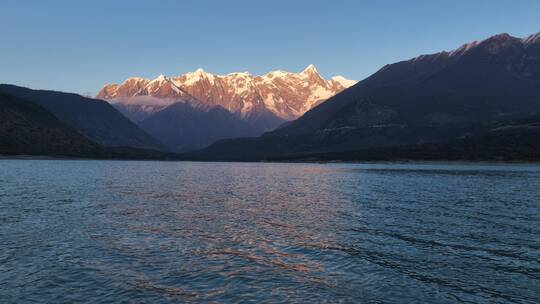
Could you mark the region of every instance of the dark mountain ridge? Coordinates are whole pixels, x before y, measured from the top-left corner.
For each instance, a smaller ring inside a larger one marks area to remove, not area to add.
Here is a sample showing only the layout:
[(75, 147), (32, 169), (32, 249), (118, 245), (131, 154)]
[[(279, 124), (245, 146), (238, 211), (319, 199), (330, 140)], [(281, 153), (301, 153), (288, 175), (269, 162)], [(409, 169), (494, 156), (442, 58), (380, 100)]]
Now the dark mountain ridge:
[[(235, 161), (339, 161), (406, 161), (410, 160), (427, 161), (532, 161), (536, 162), (540, 161), (540, 116), (536, 115), (517, 121), (500, 122), (487, 131), (471, 136), (453, 139), (447, 142), (434, 142), (409, 145), (404, 145), (364, 148), (365, 149), (325, 152), (307, 151), (277, 153), (266, 150), (270, 142), (275, 147), (286, 146), (279, 137), (271, 138), (261, 141), (256, 138), (224, 140), (215, 144), (213, 149), (219, 149), (221, 144), (226, 146), (218, 156), (212, 148), (185, 154), (181, 158), (194, 160)], [(230, 141), (235, 143), (234, 149), (231, 149)]]
[(19, 99), (13, 96), (4, 94), (0, 94), (0, 154), (56, 155), (69, 156), (93, 156), (98, 155), (103, 152), (101, 147), (80, 134), (72, 128), (61, 122), (56, 117), (40, 106), (31, 102)]
[(513, 37), (507, 34), (500, 34), (481, 41), (466, 44), (453, 51), (420, 56), (410, 60), (387, 65), (371, 76), (309, 111), (294, 122), (258, 138), (226, 140), (217, 143), (198, 153), (207, 157), (228, 155), (253, 159), (310, 153), (324, 153), (354, 151), (372, 148), (423, 145), (427, 143), (443, 143), (472, 136), (482, 136), (500, 122), (521, 119), (540, 113), (540, 33), (523, 39)]
[[(430, 55), (423, 55), (410, 60), (387, 65), (373, 75), (310, 111), (287, 127), (267, 134), (271, 136), (292, 135), (311, 133), (340, 123), (334, 116), (339, 116), (343, 125), (346, 119), (359, 114), (358, 110), (393, 110), (397, 107), (407, 115), (415, 119), (422, 114), (419, 111), (441, 111), (450, 110), (469, 120), (477, 120), (485, 117), (475, 117), (469, 114), (483, 115), (479, 112), (488, 111), (489, 116), (498, 119), (498, 115), (529, 114), (527, 110), (539, 104), (534, 102), (538, 95), (538, 82), (540, 78), (540, 41), (537, 34), (524, 39), (515, 38), (507, 34), (500, 34), (482, 41), (466, 44), (451, 52), (442, 52)], [(505, 95), (497, 99), (498, 104), (486, 104), (486, 99), (490, 98), (489, 92), (496, 91)], [(392, 121), (390, 117), (384, 117), (384, 111), (377, 116), (379, 121)], [(467, 113), (464, 108), (474, 108), (475, 113)], [(508, 102), (509, 97), (518, 99), (517, 103)], [(464, 103), (457, 106), (453, 103), (458, 101)], [(421, 99), (412, 102), (403, 99)], [(369, 119), (377, 121), (371, 114)], [(425, 110), (418, 106), (428, 106)], [(359, 122), (370, 125), (368, 121)], [(344, 112), (338, 115), (339, 109)]]
[(128, 147), (106, 147), (96, 143), (86, 137), (70, 126), (61, 121), (54, 115), (39, 105), (33, 102), (21, 99), (11, 95), (0, 93), (0, 155), (5, 156), (29, 155), (38, 156), (101, 159), (126, 159), (141, 160), (145, 159), (158, 160), (179, 160), (180, 155), (153, 150)]
[(106, 146), (126, 146), (140, 148), (160, 149), (159, 144), (150, 136), (121, 114), (108, 103), (101, 100), (86, 98), (76, 94), (42, 90), (34, 90), (18, 86), (2, 84), (0, 87), (0, 93), (12, 95), (24, 100), (29, 101), (41, 106), (54, 115), (61, 121), (98, 144)]

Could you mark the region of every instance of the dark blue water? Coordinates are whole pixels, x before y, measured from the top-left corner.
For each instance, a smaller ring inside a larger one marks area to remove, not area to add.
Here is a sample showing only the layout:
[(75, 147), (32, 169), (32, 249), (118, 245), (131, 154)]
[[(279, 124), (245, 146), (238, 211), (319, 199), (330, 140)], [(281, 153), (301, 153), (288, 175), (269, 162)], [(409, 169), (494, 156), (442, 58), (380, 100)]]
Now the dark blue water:
[(259, 303), (540, 303), (540, 167), (535, 165), (319, 164), (273, 164), (88, 161), (0, 160), (0, 303), (180, 303), (184, 302)]

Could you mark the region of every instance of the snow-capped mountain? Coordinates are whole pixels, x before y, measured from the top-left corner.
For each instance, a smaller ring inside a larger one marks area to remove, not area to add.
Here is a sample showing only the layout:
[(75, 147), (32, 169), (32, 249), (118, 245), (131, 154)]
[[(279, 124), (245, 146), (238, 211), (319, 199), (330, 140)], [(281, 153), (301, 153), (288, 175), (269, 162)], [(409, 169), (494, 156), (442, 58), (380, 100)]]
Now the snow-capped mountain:
[(419, 56), (412, 59), (389, 64), (356, 85), (312, 109), (297, 120), (255, 139), (232, 139), (221, 141), (198, 153), (202, 159), (225, 160), (298, 159), (303, 158), (316, 159), (318, 154), (323, 159), (397, 159), (401, 158), (478, 159), (485, 157), (496, 159), (510, 159), (518, 155), (539, 155), (535, 144), (540, 142), (538, 123), (540, 115), (540, 32), (525, 38), (514, 37), (507, 34), (500, 34), (481, 40), (465, 44), (454, 50)]
[(133, 120), (140, 121), (149, 115), (174, 103), (187, 101), (207, 107), (220, 106), (245, 119), (272, 115), (281, 120), (289, 120), (296, 119), (310, 109), (357, 82), (338, 75), (326, 81), (312, 64), (305, 69), (299, 73), (294, 73), (283, 71), (273, 71), (261, 76), (254, 76), (247, 72), (233, 73), (225, 75), (216, 75), (205, 71), (201, 69), (178, 76), (168, 77), (161, 75), (153, 80), (138, 78), (130, 78), (120, 84), (108, 84), (98, 93), (97, 98), (107, 100), (118, 108)]

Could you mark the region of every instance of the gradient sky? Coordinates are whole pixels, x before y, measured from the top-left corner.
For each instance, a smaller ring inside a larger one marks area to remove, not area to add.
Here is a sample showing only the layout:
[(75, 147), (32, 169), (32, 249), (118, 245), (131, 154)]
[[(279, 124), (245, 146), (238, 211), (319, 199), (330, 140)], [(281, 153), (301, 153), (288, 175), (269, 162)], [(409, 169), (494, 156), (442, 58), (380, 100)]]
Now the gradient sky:
[(2, 0), (0, 7), (0, 83), (9, 83), (39, 88), (94, 94), (106, 83), (120, 82), (131, 76), (153, 78), (160, 74), (178, 75), (201, 67), (210, 72), (221, 74), (238, 71), (249, 71), (253, 74), (260, 74), (277, 69), (299, 71), (312, 62), (325, 77), (339, 74), (349, 78), (361, 80), (373, 73), (385, 64), (413, 57), (420, 54), (453, 49), (466, 42), (485, 38), (504, 31), (521, 38), (540, 31), (540, 0), (465, 0), (461, 1), (403, 0), (283, 1), (279, 0), (265, 1), (206, 1), (140, 0), (120, 1)]

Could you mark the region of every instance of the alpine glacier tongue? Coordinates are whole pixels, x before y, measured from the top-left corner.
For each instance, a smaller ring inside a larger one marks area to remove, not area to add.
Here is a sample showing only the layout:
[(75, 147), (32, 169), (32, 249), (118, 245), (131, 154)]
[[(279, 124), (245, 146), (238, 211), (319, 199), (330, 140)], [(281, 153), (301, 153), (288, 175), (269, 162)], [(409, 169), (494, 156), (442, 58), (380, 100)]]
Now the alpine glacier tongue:
[[(195, 102), (208, 107), (220, 106), (243, 118), (249, 118), (273, 115), (279, 120), (289, 120), (296, 119), (310, 109), (336, 94), (356, 83), (341, 76), (336, 76), (329, 80), (325, 80), (319, 73), (314, 65), (309, 65), (301, 73), (294, 73), (283, 71), (273, 71), (261, 76), (255, 76), (247, 72), (232, 73), (224, 75), (217, 75), (209, 73), (200, 68), (195, 71), (172, 77), (161, 75), (153, 80), (138, 78), (130, 78), (121, 84), (112, 84), (104, 86), (96, 97), (114, 103), (117, 107), (130, 108), (131, 112), (137, 112), (138, 119), (144, 119), (144, 112), (150, 114), (164, 108), (158, 105), (169, 105), (176, 102)], [(156, 99), (164, 101), (158, 103)]]

